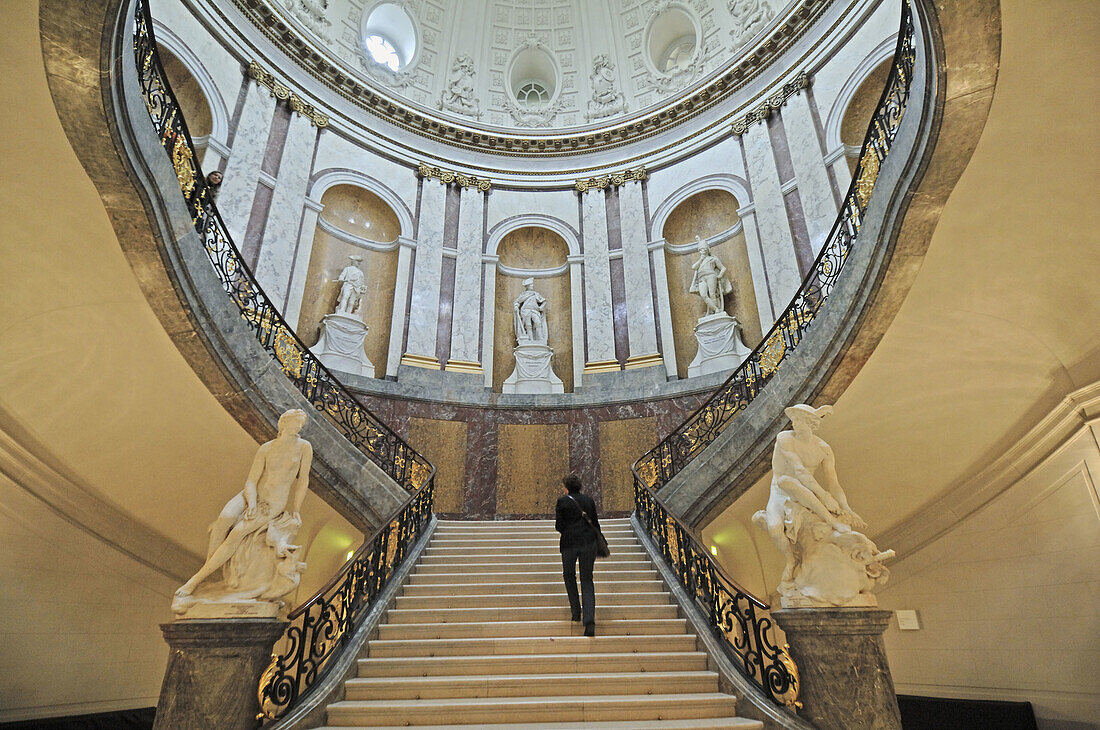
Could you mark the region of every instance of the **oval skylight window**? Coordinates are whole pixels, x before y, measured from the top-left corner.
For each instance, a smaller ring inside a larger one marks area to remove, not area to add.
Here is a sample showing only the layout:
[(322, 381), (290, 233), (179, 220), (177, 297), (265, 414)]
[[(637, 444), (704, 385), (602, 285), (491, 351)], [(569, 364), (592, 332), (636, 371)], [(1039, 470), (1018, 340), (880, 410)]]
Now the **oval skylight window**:
[(395, 72), (409, 66), (414, 59), (417, 49), (417, 32), (412, 18), (402, 7), (394, 3), (384, 2), (376, 6), (365, 14), (362, 30), (363, 45), (366, 52), (373, 61)]

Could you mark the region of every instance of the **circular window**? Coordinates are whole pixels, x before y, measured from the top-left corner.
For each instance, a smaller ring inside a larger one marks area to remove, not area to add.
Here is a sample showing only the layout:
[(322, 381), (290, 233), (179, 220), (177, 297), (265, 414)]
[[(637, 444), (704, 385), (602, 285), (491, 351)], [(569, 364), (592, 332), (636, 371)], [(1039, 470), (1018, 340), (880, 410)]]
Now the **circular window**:
[(383, 2), (365, 13), (362, 31), (363, 46), (368, 57), (376, 63), (396, 72), (410, 65), (417, 51), (417, 35), (415, 26), (411, 17), (403, 8), (395, 3)]
[(553, 99), (557, 86), (558, 73), (556, 64), (552, 56), (539, 45), (525, 47), (519, 51), (512, 60), (509, 72), (509, 87), (518, 105), (526, 109), (536, 110), (546, 108)]
[(654, 18), (649, 27), (646, 44), (649, 58), (655, 70), (662, 73), (673, 73), (688, 68), (695, 57), (698, 44), (698, 29), (694, 19), (684, 8), (677, 5), (669, 8)]

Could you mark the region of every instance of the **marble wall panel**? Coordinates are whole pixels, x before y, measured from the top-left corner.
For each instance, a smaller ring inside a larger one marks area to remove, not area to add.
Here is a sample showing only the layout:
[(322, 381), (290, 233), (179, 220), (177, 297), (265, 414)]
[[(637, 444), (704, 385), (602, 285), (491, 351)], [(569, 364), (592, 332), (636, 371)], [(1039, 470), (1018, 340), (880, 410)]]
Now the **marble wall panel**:
[(249, 82), (244, 103), (225, 171), (224, 180), (218, 198), (218, 208), (234, 241), (242, 243), (252, 210), (260, 169), (264, 156), (276, 102), (266, 88), (254, 82)]
[[(551, 362), (555, 374), (563, 381), (565, 392), (573, 392), (573, 349), (570, 275), (567, 271), (557, 276), (536, 279), (535, 289), (548, 300), (547, 310), (548, 344), (553, 350)], [(494, 339), (492, 372), (493, 376), (492, 387), (495, 392), (500, 392), (504, 381), (511, 373), (514, 368), (513, 350), (516, 344), (512, 303), (524, 289), (521, 278), (504, 275), (498, 271), (495, 275)]]
[(653, 302), (653, 285), (649, 259), (647, 222), (643, 203), (641, 183), (630, 182), (619, 189), (620, 213), (620, 223), (622, 232), (623, 268), (627, 313), (627, 329), (630, 357), (650, 355), (658, 352), (656, 330), (656, 321)]
[(543, 424), (537, 425), (505, 424), (499, 426), (498, 447), (499, 460), (496, 511), (497, 515), (553, 515), (556, 501), (561, 494), (561, 478), (569, 472), (569, 426), (565, 424)]
[(468, 425), (463, 421), (430, 419), (410, 417), (406, 441), (436, 466), (434, 501), (434, 511), (446, 514), (460, 514), (464, 512), (465, 503), (467, 437)]
[[(403, 201), (410, 214), (416, 210), (418, 183), (414, 166), (398, 163), (367, 150), (341, 135), (331, 134), (323, 134), (318, 143), (314, 168), (318, 172), (331, 169), (345, 169), (357, 171), (370, 177), (390, 190)], [(411, 237), (415, 236), (415, 231), (403, 231), (402, 234)]]
[(424, 179), (417, 234), (417, 245), (413, 271), (410, 306), (408, 317), (408, 339), (405, 351), (411, 354), (435, 358), (441, 281), (446, 200), (446, 187), (434, 179)]
[[(711, 146), (674, 164), (651, 173), (646, 182), (651, 211), (655, 211), (663, 202), (686, 184), (709, 175), (735, 175), (742, 178), (746, 176), (742, 157), (737, 139), (731, 136), (715, 143)], [(653, 231), (653, 237), (659, 236), (660, 231)]]
[(285, 300), (294, 264), (295, 249), (297, 244), (318, 131), (308, 118), (295, 114), (291, 119), (278, 169), (279, 173), (255, 270), (257, 280), (271, 298), (280, 304)]
[(480, 361), (479, 344), (481, 318), (476, 314), (481, 312), (483, 231), (485, 194), (475, 189), (465, 189), (461, 194), (458, 228), (454, 300), (454, 311), (461, 314), (453, 318), (449, 359), (476, 362)]
[(789, 98), (781, 116), (786, 129), (789, 150), (797, 181), (803, 216), (809, 237), (812, 252), (815, 256), (821, 249), (835, 220), (838, 208), (824, 160), (822, 146), (807, 93), (801, 93)]
[(582, 217), (585, 326), (587, 360), (591, 362), (615, 359), (613, 311), (608, 253), (608, 236), (604, 194), (600, 191), (589, 191), (581, 195)]
[(487, 209), (487, 229), (491, 230), (501, 222), (518, 215), (537, 213), (560, 219), (576, 230), (580, 228), (575, 193), (570, 190), (553, 190), (527, 191), (495, 189), (488, 194)]
[(598, 424), (600, 485), (604, 511), (612, 512), (628, 512), (633, 510), (634, 504), (633, 478), (631, 468), (640, 455), (639, 445), (656, 444), (656, 420), (653, 416), (621, 420), (603, 421)]

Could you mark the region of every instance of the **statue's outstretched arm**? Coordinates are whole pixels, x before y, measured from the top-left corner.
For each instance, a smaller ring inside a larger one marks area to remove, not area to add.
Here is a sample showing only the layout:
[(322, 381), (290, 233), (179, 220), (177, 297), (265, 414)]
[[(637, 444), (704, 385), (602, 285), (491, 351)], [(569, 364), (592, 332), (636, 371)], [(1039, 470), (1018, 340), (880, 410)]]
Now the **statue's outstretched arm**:
[(304, 442), (303, 452), (299, 467), (298, 474), (293, 485), (289, 504), (291, 513), (295, 518), (300, 519), (299, 514), (301, 505), (307, 490), (313, 454), (312, 447), (308, 442)]

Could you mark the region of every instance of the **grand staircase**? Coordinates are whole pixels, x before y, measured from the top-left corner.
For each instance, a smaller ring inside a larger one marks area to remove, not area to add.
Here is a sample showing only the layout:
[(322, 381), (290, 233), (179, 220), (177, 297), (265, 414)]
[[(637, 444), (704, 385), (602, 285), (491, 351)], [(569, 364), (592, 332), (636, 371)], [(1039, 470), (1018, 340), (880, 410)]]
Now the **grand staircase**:
[(412, 726), (428, 729), (488, 727), (496, 730), (594, 728), (761, 729), (758, 721), (735, 717), (735, 697), (718, 691), (718, 674), (707, 669), (707, 658), (661, 581), (626, 519), (601, 522), (613, 556), (597, 562), (595, 573), (597, 637), (584, 637), (582, 624), (570, 622), (555, 532), (551, 521), (474, 522), (442, 520), (398, 598), (358, 662), (358, 676), (345, 682), (345, 699), (328, 706), (328, 728), (394, 728)]

